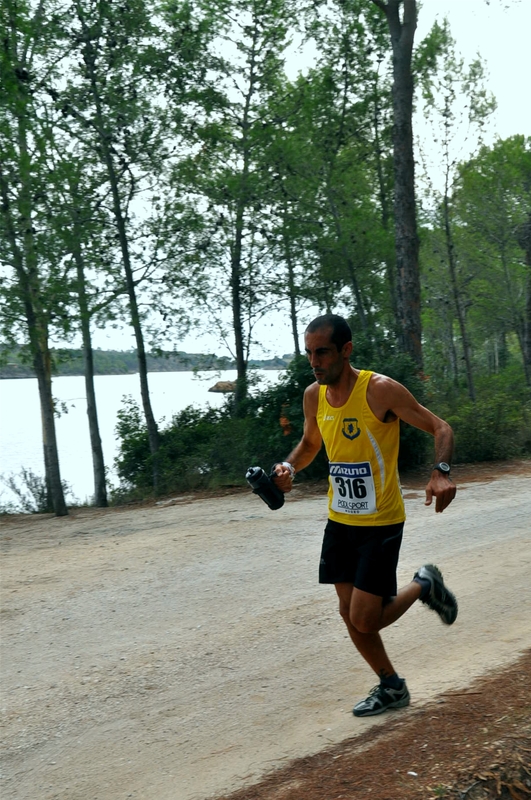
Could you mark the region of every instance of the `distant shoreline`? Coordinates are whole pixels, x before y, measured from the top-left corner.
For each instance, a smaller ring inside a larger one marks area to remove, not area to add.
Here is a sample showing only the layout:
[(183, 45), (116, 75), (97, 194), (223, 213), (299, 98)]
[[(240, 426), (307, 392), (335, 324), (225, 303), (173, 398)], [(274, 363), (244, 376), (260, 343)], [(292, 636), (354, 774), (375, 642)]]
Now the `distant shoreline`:
[[(185, 368), (177, 369), (148, 369), (148, 374), (151, 374), (164, 372), (168, 373), (177, 372), (217, 372), (230, 370), (235, 371), (237, 366), (230, 366), (228, 367), (214, 367), (194, 369)], [(22, 375), (18, 374), (4, 375), (0, 368), (0, 380), (13, 380), (36, 379), (35, 373)], [(259, 364), (250, 364), (248, 368), (251, 372), (255, 370), (274, 371), (278, 371), (286, 369), (287, 365), (283, 366), (263, 366)], [(106, 376), (137, 375), (139, 371), (129, 371), (125, 372), (95, 372), (95, 377)], [(51, 379), (63, 377), (84, 377), (84, 373), (80, 372), (69, 372), (67, 373), (54, 373)]]
[[(148, 373), (163, 372), (216, 372), (236, 369), (236, 364), (231, 359), (210, 354), (190, 354), (183, 352), (163, 352), (159, 354), (147, 354)], [(129, 375), (138, 374), (136, 351), (93, 350), (94, 375)], [(0, 380), (36, 378), (33, 368), (26, 361), (26, 353), (20, 348), (16, 350), (0, 350)], [(54, 363), (52, 377), (84, 376), (83, 355), (81, 349), (67, 349), (64, 348), (50, 351)], [(290, 353), (281, 357), (261, 360), (251, 359), (248, 364), (248, 369), (279, 370), (285, 369), (293, 358)]]

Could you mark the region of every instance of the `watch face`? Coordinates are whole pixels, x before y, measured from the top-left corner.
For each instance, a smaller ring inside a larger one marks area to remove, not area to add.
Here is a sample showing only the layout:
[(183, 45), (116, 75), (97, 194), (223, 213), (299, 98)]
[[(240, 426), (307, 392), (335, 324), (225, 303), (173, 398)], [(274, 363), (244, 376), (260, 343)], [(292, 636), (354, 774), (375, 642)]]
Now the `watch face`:
[(445, 462), (440, 462), (440, 463), (436, 465), (436, 468), (443, 472), (449, 473), (450, 471), (450, 466)]

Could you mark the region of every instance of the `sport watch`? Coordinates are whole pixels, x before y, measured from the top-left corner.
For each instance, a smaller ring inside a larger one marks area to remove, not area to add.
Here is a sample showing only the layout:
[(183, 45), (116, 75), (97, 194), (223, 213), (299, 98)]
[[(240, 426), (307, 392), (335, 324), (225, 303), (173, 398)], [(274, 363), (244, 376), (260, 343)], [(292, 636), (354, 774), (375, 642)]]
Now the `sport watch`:
[(450, 471), (451, 469), (449, 464), (445, 462), (439, 462), (434, 465), (432, 469), (440, 471), (444, 475), (448, 476), (450, 475)]

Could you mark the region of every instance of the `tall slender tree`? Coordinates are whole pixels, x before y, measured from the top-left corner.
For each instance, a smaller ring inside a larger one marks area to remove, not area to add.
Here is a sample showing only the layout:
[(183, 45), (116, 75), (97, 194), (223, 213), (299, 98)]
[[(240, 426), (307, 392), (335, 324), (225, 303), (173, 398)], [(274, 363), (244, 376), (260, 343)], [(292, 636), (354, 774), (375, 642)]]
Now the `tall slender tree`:
[(137, 288), (138, 278), (135, 274), (135, 252), (132, 245), (134, 205), (147, 173), (152, 178), (161, 165), (160, 130), (157, 126), (157, 109), (152, 103), (153, 86), (149, 80), (145, 56), (155, 32), (150, 17), (150, 7), (140, 0), (132, 0), (125, 5), (89, 3), (72, 0), (72, 18), (67, 30), (74, 54), (79, 60), (64, 88), (56, 85), (53, 90), (57, 105), (65, 117), (65, 129), (93, 154), (97, 155), (108, 186), (111, 200), (110, 208), (116, 240), (119, 245), (128, 301), (130, 321), (135, 336), (142, 404), (145, 417), (153, 468), (153, 486), (157, 489), (159, 434), (152, 407), (148, 383), (146, 350)]
[(60, 11), (54, 4), (42, 0), (34, 10), (29, 4), (7, 1), (1, 7), (0, 17), (4, 34), (0, 57), (1, 86), (0, 93), (0, 188), (3, 235), (2, 261), (10, 266), (13, 277), (7, 279), (5, 300), (9, 301), (4, 329), (9, 327), (10, 314), (20, 314), (23, 320), (22, 333), (28, 344), (38, 384), (42, 420), (44, 464), (48, 497), (56, 516), (65, 516), (67, 512), (60, 472), (52, 391), (52, 365), (49, 342), (50, 328), (63, 318), (62, 307), (65, 301), (65, 286), (54, 245), (42, 220), (42, 200), (46, 192), (45, 152), (49, 146), (49, 131), (43, 129), (38, 120), (43, 104), (42, 84), (65, 55), (65, 42), (57, 34)]
[(68, 276), (68, 284), (72, 299), (72, 307), (70, 311), (72, 332), (81, 332), (87, 412), (94, 477), (94, 505), (101, 507), (107, 506), (107, 494), (105, 464), (99, 426), (94, 377), (94, 361), (91, 330), (96, 319), (102, 325), (114, 319), (115, 309), (111, 309), (113, 301), (126, 293), (126, 288), (109, 258), (102, 255), (106, 248), (105, 235), (109, 228), (108, 214), (103, 209), (107, 196), (100, 192), (102, 179), (94, 162), (78, 157), (72, 142), (56, 137), (49, 158), (49, 176), (47, 202), (49, 228), (61, 246), (64, 260), (72, 266)]
[(195, 130), (197, 148), (189, 158), (188, 169), (196, 188), (190, 197), (204, 223), (197, 237), (197, 254), (208, 264), (212, 282), (208, 296), (202, 291), (197, 298), (201, 305), (208, 308), (209, 322), (224, 329), (228, 313), (237, 373), (234, 415), (244, 415), (248, 385), (247, 366), (254, 325), (271, 303), (263, 278), (269, 264), (268, 245), (264, 233), (265, 196), (257, 165), (271, 131), (266, 100), (275, 90), (282, 71), (282, 54), (288, 42), (288, 27), (293, 8), (290, 0), (238, 0), (229, 3), (224, 0), (214, 6), (206, 4), (213, 15), (212, 24), (217, 34), (210, 42), (201, 89), (202, 110), (198, 112)]
[[(375, 311), (385, 307), (389, 323), (389, 302), (381, 265), (388, 260), (389, 249), (384, 246), (387, 238), (383, 223), (387, 207), (379, 213), (376, 197), (387, 199), (388, 184), (384, 152), (386, 133), (381, 121), (385, 79), (380, 79), (380, 97), (376, 98), (375, 84), (379, 65), (373, 55), (385, 28), (377, 12), (358, 0), (350, 0), (332, 7), (316, 8), (310, 29), (319, 54), (314, 68), (294, 82), (282, 84), (274, 101), (278, 123), (265, 154), (264, 172), (269, 182), (272, 229), (280, 239), (276, 251), (277, 268), (272, 273), (278, 275), (278, 261), (286, 263), (286, 280), (277, 282), (291, 290), (292, 283), (286, 245), (304, 267), (304, 279), (299, 282), (301, 296), (324, 308), (335, 308), (342, 303), (352, 310), (352, 320), (361, 337), (368, 343), (374, 339)], [(374, 124), (374, 103), (379, 102), (378, 123)]]
[(418, 368), (422, 368), (421, 315), (421, 297), (419, 267), (419, 241), (417, 227), (415, 193), (415, 170), (412, 121), (414, 92), (412, 61), (414, 38), (417, 25), (417, 0), (371, 0), (385, 14), (390, 34), (393, 59), (393, 86), (392, 90), (393, 112), (394, 209), (395, 242), (397, 279), (397, 305), (402, 349), (411, 356)]
[(528, 344), (531, 302), (529, 296), (531, 285), (529, 273), (527, 228), (531, 206), (531, 138), (522, 136), (497, 141), (492, 147), (483, 146), (475, 157), (459, 166), (459, 177), (454, 198), (456, 220), (463, 228), (466, 240), (463, 245), (464, 255), (475, 267), (476, 273), (472, 289), (475, 293), (479, 314), (483, 322), (488, 321), (488, 328), (491, 335), (495, 326), (504, 331), (510, 331), (516, 336), (522, 357), (526, 383), (531, 386), (531, 367)]
[(473, 364), (472, 345), (466, 313), (472, 302), (469, 291), (470, 278), (461, 274), (464, 265), (456, 242), (454, 212), (452, 195), (455, 187), (456, 169), (460, 153), (464, 147), (471, 143), (474, 149), (479, 146), (489, 116), (495, 107), (495, 101), (484, 85), (484, 72), (481, 60), (477, 57), (467, 68), (463, 59), (457, 54), (455, 41), (451, 35), (448, 20), (439, 27), (440, 46), (436, 58), (436, 68), (421, 75), (419, 82), (422, 88), (424, 117), (431, 122), (431, 147), (438, 146), (437, 165), (442, 166), (444, 183), (442, 191), (437, 190), (431, 181), (429, 192), (430, 204), (437, 203), (444, 237), (444, 250), (454, 311), (459, 328), (469, 396), (473, 402), (476, 398)]

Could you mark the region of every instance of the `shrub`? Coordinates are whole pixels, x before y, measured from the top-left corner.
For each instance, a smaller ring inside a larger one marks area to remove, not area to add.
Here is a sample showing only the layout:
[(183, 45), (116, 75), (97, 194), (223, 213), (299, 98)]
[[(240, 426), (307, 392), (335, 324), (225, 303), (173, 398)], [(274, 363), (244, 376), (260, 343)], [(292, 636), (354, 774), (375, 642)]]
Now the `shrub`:
[[(1, 513), (48, 513), (53, 511), (53, 507), (48, 495), (45, 478), (23, 467), (18, 475), (12, 474), (6, 477), (2, 476), (1, 480), (18, 499), (18, 503), (9, 502), (0, 509)], [(61, 483), (65, 497), (71, 495), (72, 499), (70, 504), (79, 502), (73, 496), (69, 485), (64, 479)]]
[(497, 393), (490, 396), (485, 396), (473, 403), (463, 403), (457, 412), (448, 416), (448, 421), (453, 427), (456, 438), (455, 460), (464, 463), (508, 459), (531, 453), (531, 403), (523, 403), (503, 393)]
[[(248, 396), (245, 418), (232, 418), (230, 398), (221, 409), (199, 410), (190, 406), (174, 416), (170, 424), (161, 432), (158, 456), (159, 493), (165, 493), (231, 485), (242, 485), (247, 467), (259, 465), (268, 471), (274, 462), (285, 458), (301, 438), (304, 424), (303, 397), (305, 389), (314, 379), (306, 357), (294, 358), (278, 383)], [(139, 407), (129, 398), (125, 398), (124, 407), (119, 413), (117, 432), (121, 444), (116, 466), (122, 486), (112, 494), (115, 500), (128, 496), (146, 496), (152, 492), (152, 461), (149, 449), (146, 429)], [(403, 383), (421, 400), (424, 394), (424, 383), (417, 375), (410, 359), (389, 349), (375, 368)], [(404, 468), (417, 466), (425, 461), (427, 435), (410, 426), (403, 426), (401, 433), (400, 467)], [(324, 447), (316, 458), (302, 474), (302, 479), (325, 478), (329, 471)]]
[(149, 443), (146, 425), (138, 405), (131, 396), (125, 396), (123, 400), (123, 408), (118, 411), (118, 421), (116, 427), (116, 434), (120, 441), (119, 455), (116, 460), (117, 473), (127, 489), (131, 489), (135, 486), (146, 488), (143, 479), (150, 455)]
[[(290, 366), (285, 377), (277, 385), (249, 397), (245, 418), (231, 417), (231, 402), (229, 398), (221, 409), (208, 409), (204, 411), (189, 407), (175, 415), (167, 428), (161, 431), (158, 456), (159, 474), (159, 491), (163, 493), (236, 484), (242, 485), (247, 467), (262, 463), (267, 470), (274, 460), (285, 457), (302, 434), (302, 395), (312, 376), (305, 359), (300, 359), (298, 363)], [(126, 398), (116, 426), (121, 448), (115, 465), (123, 487), (114, 494), (121, 498), (124, 489), (135, 494), (149, 494), (152, 484), (152, 464), (147, 437), (147, 431), (138, 406), (131, 398)], [(288, 403), (296, 394), (297, 402), (290, 401), (290, 434), (284, 436), (279, 421), (281, 414), (286, 414)]]

